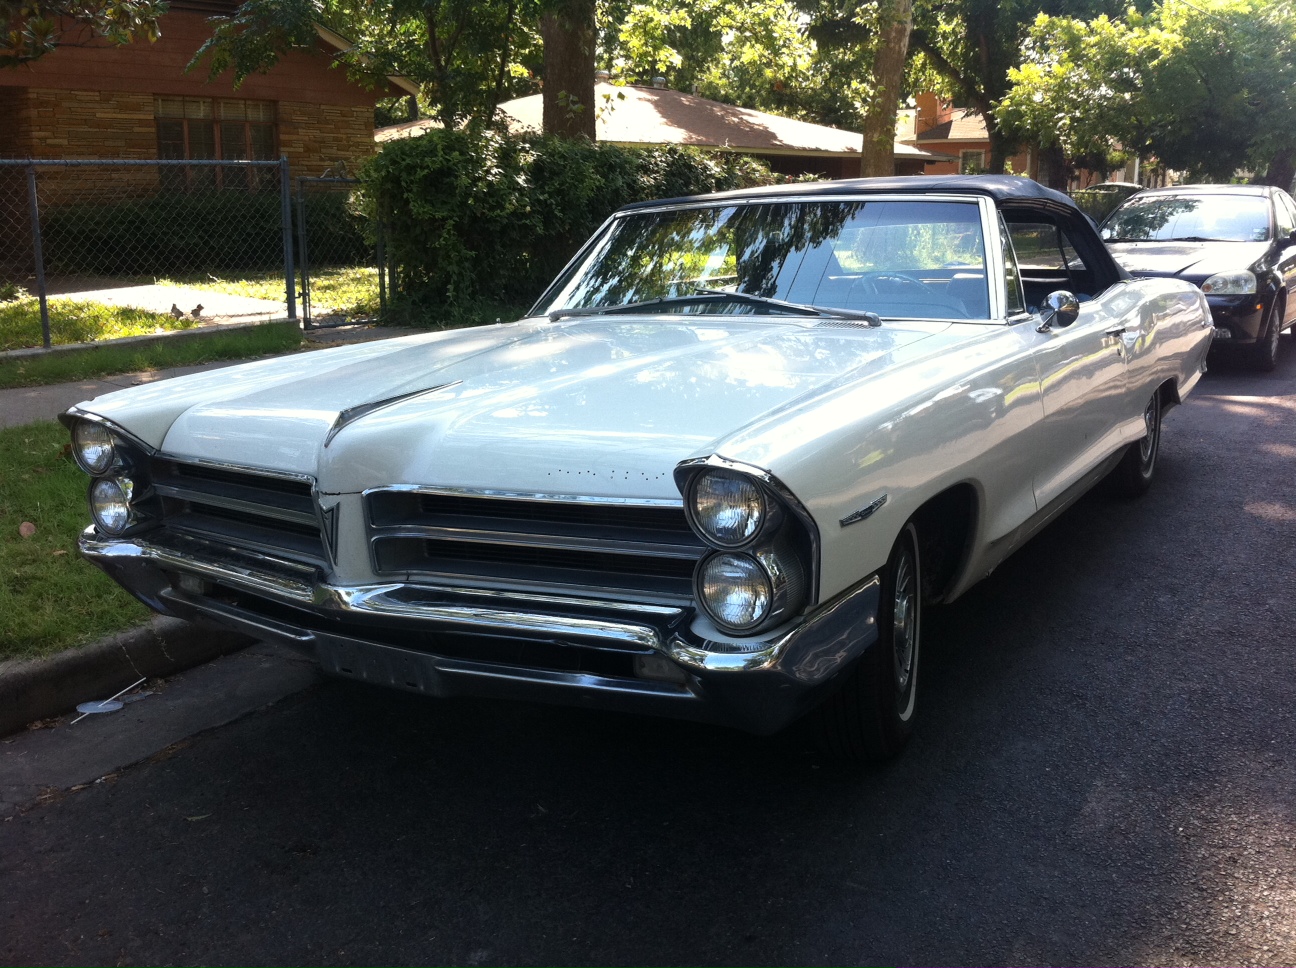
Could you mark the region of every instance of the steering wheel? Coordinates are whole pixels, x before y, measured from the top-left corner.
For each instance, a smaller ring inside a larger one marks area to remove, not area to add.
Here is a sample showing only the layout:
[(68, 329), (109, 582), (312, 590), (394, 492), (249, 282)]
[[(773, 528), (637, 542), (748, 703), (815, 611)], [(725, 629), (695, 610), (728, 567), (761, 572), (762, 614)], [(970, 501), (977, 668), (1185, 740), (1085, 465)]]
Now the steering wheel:
[(851, 292), (858, 288), (865, 294), (882, 295), (884, 289), (893, 292), (916, 286), (926, 297), (941, 299), (941, 295), (919, 279), (909, 274), (897, 271), (883, 270), (862, 273), (851, 286)]
[(961, 302), (935, 289), (913, 275), (899, 271), (883, 270), (862, 273), (848, 289), (844, 303), (848, 308), (857, 305), (874, 310), (885, 316), (891, 314), (908, 317), (943, 316), (949, 315), (958, 318), (968, 318), (967, 309)]

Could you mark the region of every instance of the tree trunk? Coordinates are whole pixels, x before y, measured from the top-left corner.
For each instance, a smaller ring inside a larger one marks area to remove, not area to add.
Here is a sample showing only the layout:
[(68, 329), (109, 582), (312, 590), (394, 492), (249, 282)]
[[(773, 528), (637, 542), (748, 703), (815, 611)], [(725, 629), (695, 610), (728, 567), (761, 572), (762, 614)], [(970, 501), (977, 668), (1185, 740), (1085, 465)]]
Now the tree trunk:
[(1278, 150), (1270, 160), (1265, 173), (1253, 179), (1253, 183), (1268, 185), (1280, 188), (1285, 191), (1291, 191), (1296, 172), (1296, 166), (1293, 159), (1293, 153), (1288, 150)]
[(1048, 187), (1065, 193), (1069, 183), (1069, 172), (1065, 154), (1060, 146), (1055, 144), (1039, 150), (1039, 167), (1038, 180)]
[(990, 146), (990, 156), (987, 167), (987, 174), (1003, 174), (1007, 166), (1009, 155), (1015, 146), (1008, 142), (998, 129), (992, 113), (987, 107), (983, 114), (987, 129), (987, 134)]
[(541, 17), (544, 74), (542, 123), (544, 133), (573, 138), (583, 136), (593, 140), (596, 136), (594, 88), (596, 26), (595, 0), (558, 0)]
[(865, 115), (860, 175), (867, 177), (895, 175), (894, 149), (897, 106), (902, 85), (912, 25), (913, 0), (891, 0), (882, 4), (882, 20), (874, 66), (875, 88)]

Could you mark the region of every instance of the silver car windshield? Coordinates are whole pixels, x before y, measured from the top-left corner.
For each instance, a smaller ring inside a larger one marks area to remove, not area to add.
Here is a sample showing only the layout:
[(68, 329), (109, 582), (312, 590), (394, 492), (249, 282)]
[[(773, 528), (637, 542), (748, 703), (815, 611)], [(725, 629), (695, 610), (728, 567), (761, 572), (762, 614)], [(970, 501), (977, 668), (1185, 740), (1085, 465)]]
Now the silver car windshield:
[(1202, 194), (1133, 196), (1108, 218), (1102, 229), (1103, 240), (1110, 242), (1149, 241), (1219, 241), (1262, 242), (1270, 239), (1269, 202), (1262, 196), (1244, 194)]
[[(770, 314), (782, 311), (771, 300), (822, 310), (873, 313), (888, 318), (985, 319), (990, 314), (985, 249), (979, 206), (975, 202), (910, 200), (829, 200), (748, 204), (636, 212), (615, 219), (589, 256), (564, 283), (544, 312), (575, 310), (615, 312), (653, 302), (652, 311), (691, 314)], [(758, 298), (722, 300), (716, 289)]]

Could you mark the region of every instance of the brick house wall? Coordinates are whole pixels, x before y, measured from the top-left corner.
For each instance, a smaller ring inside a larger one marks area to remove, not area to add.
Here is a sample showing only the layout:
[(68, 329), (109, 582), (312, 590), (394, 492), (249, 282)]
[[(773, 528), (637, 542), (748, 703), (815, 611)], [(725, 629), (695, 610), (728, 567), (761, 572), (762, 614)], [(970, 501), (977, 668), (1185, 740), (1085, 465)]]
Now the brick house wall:
[(23, 68), (0, 69), (0, 158), (147, 159), (158, 158), (155, 96), (180, 96), (271, 101), (276, 104), (278, 153), (288, 156), (293, 176), (318, 175), (341, 162), (353, 173), (374, 151), (372, 112), (378, 97), (401, 93), (383, 86), (371, 91), (348, 80), (345, 69), (332, 66), (332, 49), (321, 41), (314, 51), (291, 50), (271, 72), (251, 76), (236, 90), (228, 74), (208, 83), (202, 69), (186, 74), (184, 68), (210, 32), (206, 11), (186, 10), (183, 0), (178, 0), (161, 20), (162, 37), (154, 44), (136, 42), (125, 46), (63, 47)]

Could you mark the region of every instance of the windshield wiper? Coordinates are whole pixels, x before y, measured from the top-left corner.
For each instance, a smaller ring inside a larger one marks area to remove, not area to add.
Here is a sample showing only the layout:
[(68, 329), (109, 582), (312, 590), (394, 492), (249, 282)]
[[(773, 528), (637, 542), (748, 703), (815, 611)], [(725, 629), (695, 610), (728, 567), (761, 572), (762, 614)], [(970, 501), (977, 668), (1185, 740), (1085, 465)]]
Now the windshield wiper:
[(698, 286), (693, 294), (683, 294), (605, 307), (562, 309), (549, 312), (550, 321), (566, 318), (641, 312), (678, 304), (740, 302), (748, 305), (772, 308), (809, 316), (866, 320), (871, 327), (881, 326), (881, 318), (873, 312), (823, 307), (797, 303), (735, 291), (712, 289)]
[(1167, 241), (1209, 242), (1217, 242), (1236, 241), (1236, 240), (1217, 238), (1198, 236), (1181, 236), (1166, 240)]

